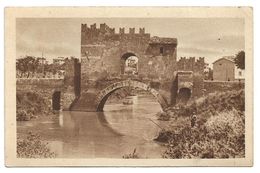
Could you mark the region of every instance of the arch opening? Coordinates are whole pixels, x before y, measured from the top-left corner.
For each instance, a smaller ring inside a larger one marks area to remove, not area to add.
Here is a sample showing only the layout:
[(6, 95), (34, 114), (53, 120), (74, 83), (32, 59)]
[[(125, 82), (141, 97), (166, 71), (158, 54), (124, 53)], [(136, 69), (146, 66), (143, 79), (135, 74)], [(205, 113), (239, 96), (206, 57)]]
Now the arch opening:
[(186, 104), (190, 98), (191, 96), (191, 90), (188, 88), (180, 88), (178, 94), (178, 103)]
[(121, 58), (121, 73), (125, 75), (137, 75), (138, 73), (138, 58), (135, 54), (131, 53), (125, 53)]
[(162, 109), (163, 110), (168, 107), (167, 101), (159, 94), (159, 92), (145, 84), (141, 82), (135, 81), (123, 81), (121, 82), (115, 83), (109, 86), (100, 92), (97, 97), (98, 98), (96, 102), (97, 102), (97, 109), (95, 109), (99, 112), (103, 111), (104, 106), (110, 95), (112, 95), (116, 90), (127, 87), (131, 87), (133, 89), (140, 89), (148, 92), (152, 95), (153, 95), (160, 105)]
[(60, 106), (61, 92), (59, 91), (55, 91), (52, 96), (52, 109), (54, 110), (58, 110), (56, 111), (60, 110), (61, 106)]

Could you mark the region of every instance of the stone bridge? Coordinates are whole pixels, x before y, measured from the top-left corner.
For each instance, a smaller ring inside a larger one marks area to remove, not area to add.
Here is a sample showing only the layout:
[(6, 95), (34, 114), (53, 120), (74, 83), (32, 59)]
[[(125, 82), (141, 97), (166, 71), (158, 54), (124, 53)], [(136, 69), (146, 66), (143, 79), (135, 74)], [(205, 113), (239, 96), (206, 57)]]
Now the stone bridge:
[[(56, 82), (49, 81), (50, 84), (42, 85), (43, 79), (38, 81), (38, 84), (31, 84), (35, 90), (48, 91), (48, 95), (52, 95), (56, 90), (60, 92), (61, 104), (61, 109), (65, 110), (84, 111), (103, 111), (103, 108), (109, 96), (119, 89), (127, 87), (138, 88), (147, 91), (156, 98), (163, 110), (169, 106), (181, 102), (186, 102), (193, 97), (200, 96), (203, 88), (204, 57), (196, 61), (195, 58), (188, 59), (182, 58), (177, 62), (177, 38), (151, 37), (149, 33), (145, 33), (145, 28), (140, 28), (139, 33), (135, 33), (135, 28), (130, 28), (129, 33), (125, 33), (125, 28), (120, 28), (119, 33), (115, 33), (115, 29), (110, 27), (105, 24), (100, 24), (100, 28), (97, 28), (95, 23), (88, 28), (87, 24), (82, 24), (81, 29), (81, 60), (73, 59), (65, 63), (65, 76), (63, 81), (55, 81), (61, 85), (51, 85)], [(22, 88), (18, 81), (18, 88)]]
[(158, 102), (161, 106), (162, 110), (165, 110), (168, 106), (176, 104), (176, 102), (183, 101), (187, 102), (192, 96), (193, 86), (193, 72), (185, 71), (187, 72), (177, 72), (174, 80), (170, 81), (163, 81), (165, 82), (159, 81), (143, 80), (136, 78), (132, 78), (124, 79), (124, 78), (109, 80), (96, 81), (91, 85), (90, 83), (88, 90), (82, 91), (80, 97), (74, 103), (71, 107), (71, 110), (80, 111), (103, 111), (103, 108), (108, 98), (116, 91), (122, 88), (126, 88), (139, 89), (146, 91), (152, 95)]
[(79, 78), (78, 74), (79, 64), (77, 59), (70, 59), (65, 63), (65, 67), (66, 73), (63, 79), (51, 78), (17, 78), (16, 83), (16, 92), (34, 92), (40, 94), (44, 99), (48, 101), (49, 105), (49, 108), (53, 110), (69, 110), (71, 105), (79, 95), (78, 86), (78, 78)]
[[(204, 58), (199, 64), (192, 60), (186, 62), (183, 58), (180, 63), (179, 67), (183, 66), (187, 72), (177, 72), (183, 69), (178, 67), (178, 63), (176, 59), (177, 53), (177, 39), (173, 38), (151, 37), (149, 33), (145, 33), (145, 28), (140, 28), (138, 33), (135, 32), (135, 28), (130, 28), (128, 34), (124, 28), (119, 28), (119, 33), (116, 33), (114, 28), (111, 28), (105, 24), (100, 24), (99, 28), (94, 24), (89, 26), (86, 24), (82, 24), (81, 29), (81, 57), (80, 90), (80, 94), (70, 107), (70, 110), (87, 111), (102, 111), (105, 103), (109, 96), (117, 90), (125, 87), (138, 88), (147, 91), (156, 98), (163, 109), (180, 101), (186, 101), (193, 96), (200, 93), (193, 92), (193, 88), (200, 85), (193, 85), (193, 75), (198, 76), (202, 79), (204, 64)], [(187, 63), (189, 63), (190, 71), (187, 70)], [(194, 73), (195, 68), (200, 73)], [(185, 98), (184, 100), (179, 98)]]
[(39, 95), (49, 103), (49, 109), (52, 110), (62, 110), (64, 106), (65, 108), (69, 106), (71, 102), (75, 99), (74, 94), (72, 94), (68, 95), (64, 86), (64, 79), (50, 79), (42, 78), (38, 79), (28, 78), (21, 78), (16, 80), (16, 92), (26, 93), (31, 92), (39, 94)]
[[(192, 72), (181, 72), (179, 76), (177, 73), (177, 81), (170, 82), (170, 81), (162, 83), (158, 82), (154, 82), (137, 79), (129, 79), (121, 79), (106, 81), (99, 81), (99, 84), (93, 87), (86, 92), (82, 92), (80, 96), (81, 97), (77, 96), (73, 85), (66, 84), (67, 79), (48, 79), (44, 78), (38, 79), (17, 79), (16, 85), (17, 87), (16, 92), (35, 92), (39, 94), (49, 102), (49, 108), (55, 110), (67, 110), (90, 111), (103, 111), (104, 106), (109, 96), (113, 94), (117, 90), (123, 88), (127, 88), (140, 89), (146, 91), (152, 95), (158, 102), (161, 106), (162, 110), (166, 109), (170, 105), (175, 103), (171, 101), (176, 99), (176, 95), (181, 94), (183, 89), (188, 88), (191, 94), (192, 92), (192, 81), (190, 83), (187, 79), (183, 80), (183, 78), (187, 78), (187, 74), (190, 80), (192, 80), (192, 76)], [(187, 96), (191, 98), (191, 95)]]

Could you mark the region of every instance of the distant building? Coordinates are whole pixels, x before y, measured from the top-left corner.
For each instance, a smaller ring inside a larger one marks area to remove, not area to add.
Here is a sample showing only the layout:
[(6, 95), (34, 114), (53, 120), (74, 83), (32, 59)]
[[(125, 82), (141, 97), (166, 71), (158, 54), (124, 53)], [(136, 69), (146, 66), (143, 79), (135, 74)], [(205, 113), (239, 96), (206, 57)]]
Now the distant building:
[(213, 80), (222, 81), (226, 81), (243, 80), (244, 78), (244, 70), (238, 69), (235, 64), (234, 61), (235, 56), (225, 56), (219, 59), (214, 62), (213, 63)]
[(57, 57), (59, 58), (54, 58), (53, 60), (53, 64), (61, 65), (62, 64), (65, 62), (65, 58), (63, 57)]
[(235, 70), (235, 79), (238, 80), (244, 80), (245, 78), (245, 70), (240, 69), (236, 67)]
[(38, 59), (40, 64), (48, 64), (48, 60), (45, 59), (47, 58), (41, 57), (36, 58)]

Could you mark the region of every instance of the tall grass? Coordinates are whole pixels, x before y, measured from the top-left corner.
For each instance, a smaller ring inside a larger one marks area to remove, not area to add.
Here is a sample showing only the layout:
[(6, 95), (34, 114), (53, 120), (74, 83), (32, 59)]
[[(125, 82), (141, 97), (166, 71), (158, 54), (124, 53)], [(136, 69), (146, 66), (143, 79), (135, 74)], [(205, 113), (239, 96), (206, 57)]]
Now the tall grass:
[(178, 109), (173, 109), (178, 116), (179, 119), (186, 119), (194, 113), (195, 111), (197, 115), (196, 125), (193, 127), (186, 123), (179, 127), (161, 131), (157, 139), (163, 139), (165, 140), (160, 142), (167, 142), (167, 150), (161, 155), (165, 158), (234, 158), (238, 157), (240, 158), (245, 156), (245, 133), (244, 94), (244, 90), (239, 91), (230, 91), (222, 93), (218, 93), (212, 94), (196, 102), (191, 103), (187, 106), (183, 106)]
[(125, 159), (139, 159), (139, 156), (136, 151), (136, 147), (133, 152), (129, 154), (126, 154), (122, 157)]

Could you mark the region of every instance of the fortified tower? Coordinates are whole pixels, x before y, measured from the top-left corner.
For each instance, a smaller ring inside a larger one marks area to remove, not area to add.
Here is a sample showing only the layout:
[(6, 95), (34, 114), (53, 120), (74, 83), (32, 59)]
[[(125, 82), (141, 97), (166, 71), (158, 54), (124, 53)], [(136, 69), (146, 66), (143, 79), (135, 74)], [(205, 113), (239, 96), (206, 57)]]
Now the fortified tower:
[(171, 80), (173, 76), (173, 72), (176, 71), (177, 38), (170, 38), (150, 37), (151, 34), (145, 33), (145, 28), (139, 28), (139, 32), (136, 33), (137, 29), (135, 28), (129, 28), (127, 33), (125, 28), (119, 28), (119, 33), (115, 33), (115, 29), (108, 26), (104, 23), (97, 28), (96, 24), (90, 25), (88, 28), (87, 24), (82, 24), (81, 35), (81, 45), (82, 81), (81, 85), (86, 85), (89, 81), (95, 81), (101, 78), (114, 78), (121, 77), (124, 73), (125, 60), (131, 56), (136, 56), (138, 59), (138, 77), (156, 80)]
[(119, 28), (118, 34), (115, 32), (115, 28), (111, 28), (104, 23), (99, 26), (98, 28), (96, 24), (89, 25), (85, 24), (81, 24), (81, 67), (80, 96), (73, 103), (72, 110), (95, 111), (102, 111), (105, 103), (109, 96), (115, 91), (124, 87), (129, 87), (142, 89), (151, 93), (158, 101), (162, 107), (164, 109), (171, 105), (176, 103), (176, 99), (183, 87), (190, 91), (190, 97), (193, 87), (193, 72), (182, 72), (180, 77), (178, 79), (178, 70), (176, 58), (177, 54), (177, 38), (166, 38), (154, 36), (153, 37), (148, 33), (145, 32), (145, 28), (129, 28), (127, 32), (125, 28)]
[[(161, 103), (171, 102), (171, 95), (170, 86), (175, 76), (174, 72), (177, 70), (176, 62), (177, 48), (177, 38), (171, 38), (151, 37), (150, 34), (145, 32), (145, 28), (129, 28), (128, 31), (124, 28), (120, 28), (118, 33), (115, 32), (115, 28), (111, 28), (103, 22), (98, 28), (96, 24), (89, 25), (85, 24), (81, 24), (81, 93), (79, 99), (73, 108), (76, 109), (82, 110), (82, 107), (91, 105), (93, 101), (102, 96), (107, 97), (116, 89), (107, 90), (102, 93), (107, 93), (107, 95), (101, 94), (99, 93), (110, 85), (114, 85), (112, 88), (120, 88), (121, 85), (132, 85), (138, 87), (150, 89), (152, 87), (156, 86), (156, 90), (152, 93), (158, 98), (155, 93), (159, 92), (161, 100)], [(124, 80), (138, 81), (143, 83), (127, 82), (119, 83)], [(130, 74), (128, 70), (132, 68), (136, 68), (134, 72)], [(131, 66), (131, 62), (127, 62), (131, 59), (131, 61), (135, 60), (134, 65)], [(103, 102), (102, 98), (97, 99)], [(116, 82), (119, 86), (114, 86)], [(86, 110), (93, 109), (91, 107)]]

